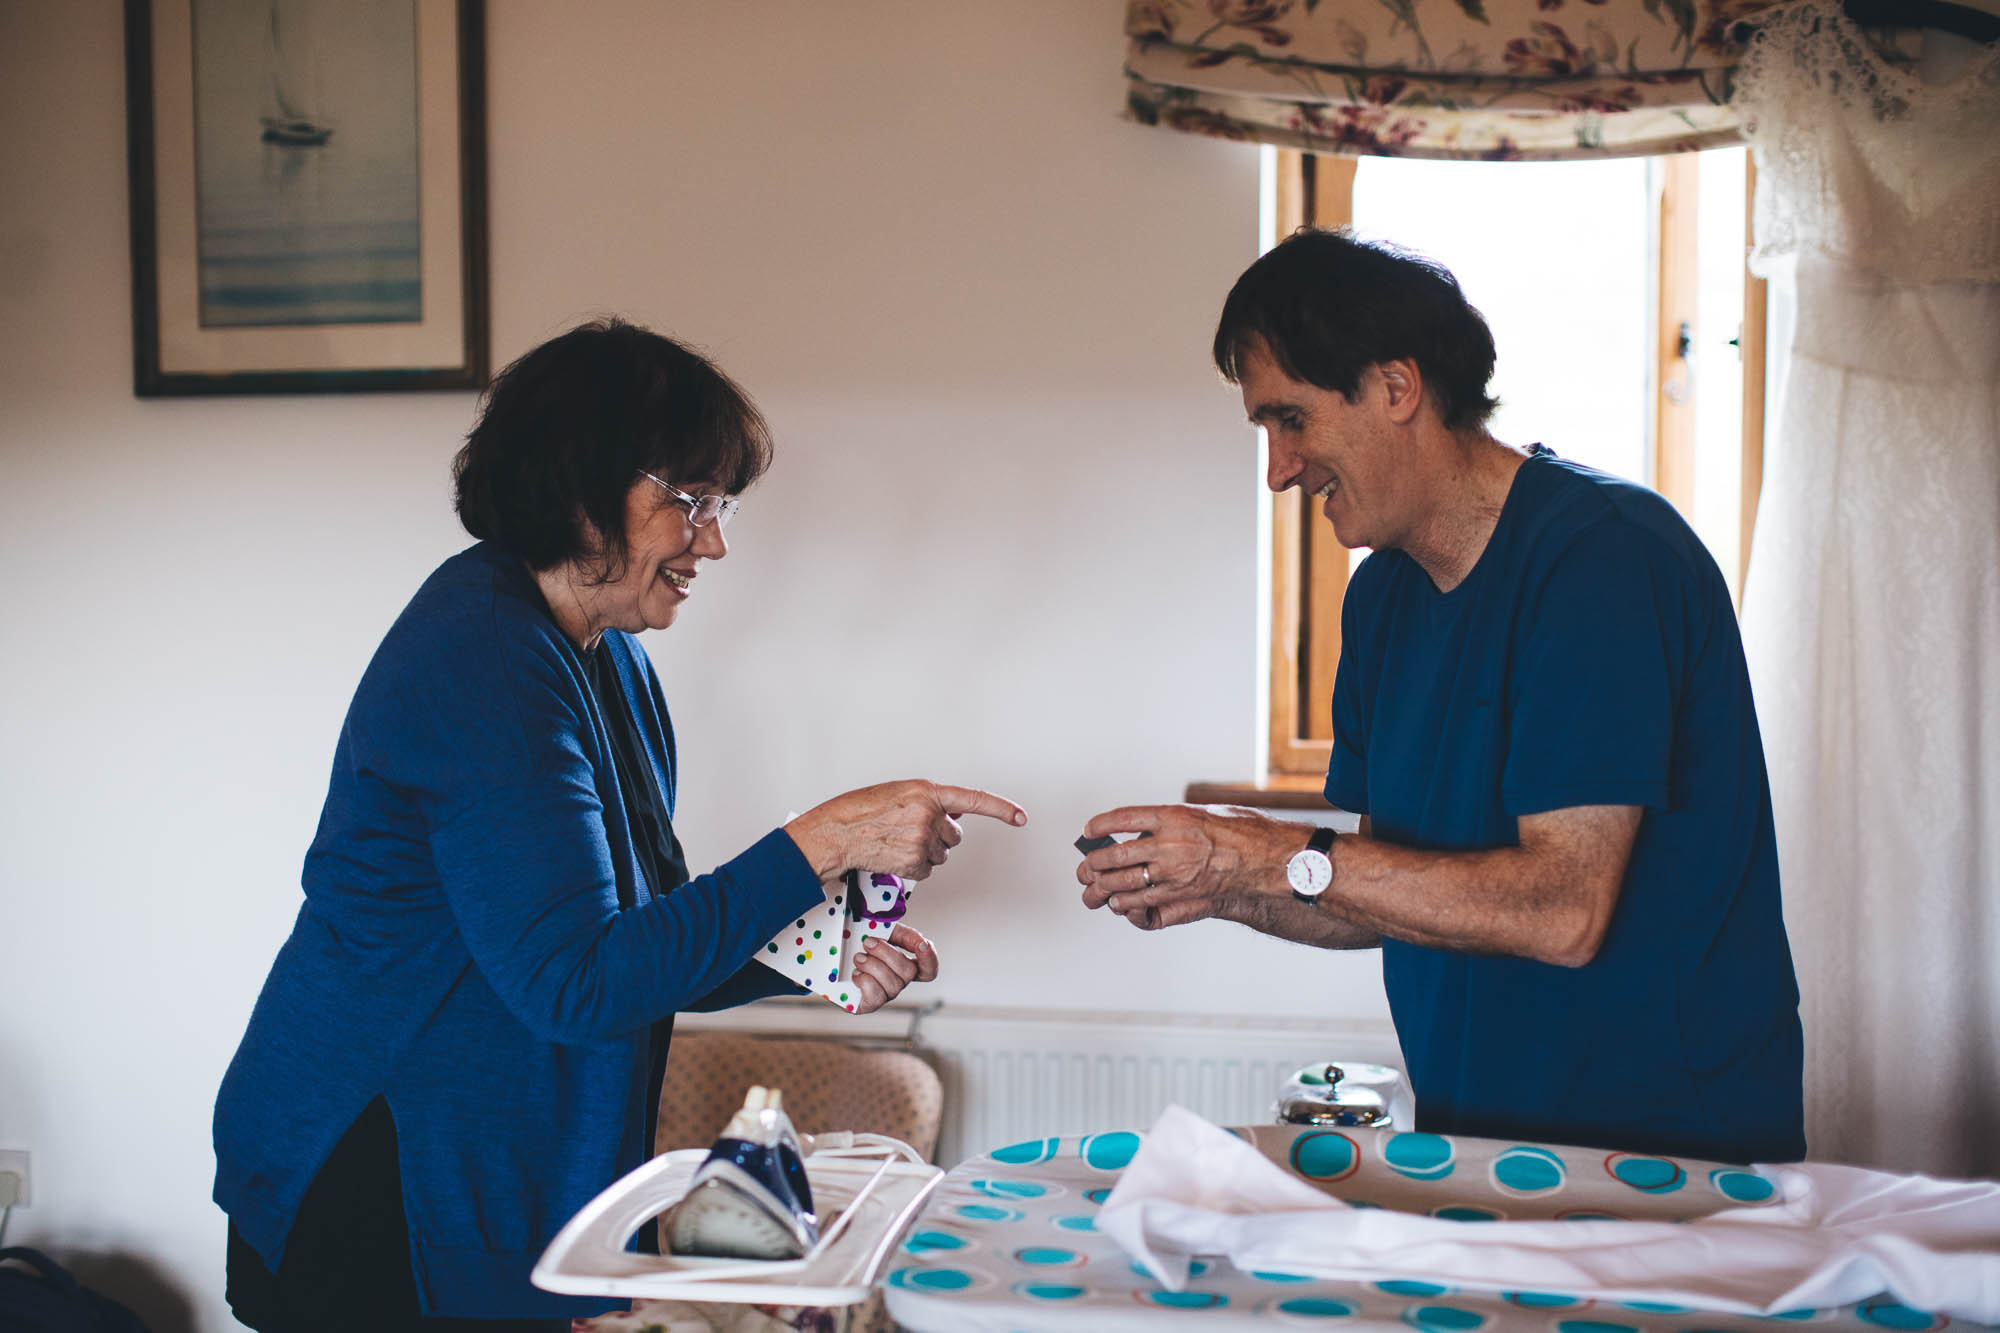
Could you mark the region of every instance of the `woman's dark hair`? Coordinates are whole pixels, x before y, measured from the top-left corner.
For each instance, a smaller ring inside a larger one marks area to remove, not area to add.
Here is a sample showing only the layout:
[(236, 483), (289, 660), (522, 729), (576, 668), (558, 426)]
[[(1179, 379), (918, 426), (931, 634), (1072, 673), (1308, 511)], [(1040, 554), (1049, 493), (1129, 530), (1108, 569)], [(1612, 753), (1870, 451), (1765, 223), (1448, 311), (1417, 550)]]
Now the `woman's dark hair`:
[(1356, 400), (1363, 373), (1371, 366), (1405, 357), (1416, 362), (1445, 427), (1455, 430), (1483, 425), (1499, 404), (1486, 390), (1496, 361), (1493, 337), (1483, 317), (1466, 299), (1453, 274), (1438, 262), (1391, 244), (1357, 239), (1348, 229), (1301, 229), (1259, 258), (1240, 277), (1226, 300), (1213, 343), (1214, 362), (1231, 383), (1240, 382), (1243, 356), (1260, 340), (1286, 375)]
[(596, 562), (601, 580), (623, 574), (627, 495), (643, 470), (689, 490), (698, 485), (733, 494), (742, 492), (770, 466), (771, 444), (767, 423), (740, 388), (705, 357), (670, 338), (612, 317), (579, 325), (526, 353), (497, 375), (486, 391), (480, 415), (453, 463), (457, 513), (470, 535), (494, 543), (539, 572), (573, 560)]

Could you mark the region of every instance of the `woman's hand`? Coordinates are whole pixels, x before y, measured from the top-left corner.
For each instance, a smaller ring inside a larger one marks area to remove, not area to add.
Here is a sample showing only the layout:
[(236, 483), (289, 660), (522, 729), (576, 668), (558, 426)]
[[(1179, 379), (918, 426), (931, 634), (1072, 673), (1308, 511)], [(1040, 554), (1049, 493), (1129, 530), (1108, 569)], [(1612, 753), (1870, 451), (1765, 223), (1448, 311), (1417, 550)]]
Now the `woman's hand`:
[(873, 937), (866, 940), (859, 955), (851, 963), (851, 979), (861, 994), (853, 1012), (860, 1014), (872, 1012), (894, 999), (913, 981), (927, 982), (935, 979), (940, 971), (935, 948), (926, 937), (906, 924), (899, 923), (894, 926), (887, 943)]
[(985, 791), (915, 780), (879, 784), (842, 794), (810, 810), (784, 826), (824, 884), (851, 870), (887, 873), (911, 880), (924, 879), (964, 837), (957, 816), (974, 813), (1018, 826), (1026, 823), (1026, 813), (1011, 801)]

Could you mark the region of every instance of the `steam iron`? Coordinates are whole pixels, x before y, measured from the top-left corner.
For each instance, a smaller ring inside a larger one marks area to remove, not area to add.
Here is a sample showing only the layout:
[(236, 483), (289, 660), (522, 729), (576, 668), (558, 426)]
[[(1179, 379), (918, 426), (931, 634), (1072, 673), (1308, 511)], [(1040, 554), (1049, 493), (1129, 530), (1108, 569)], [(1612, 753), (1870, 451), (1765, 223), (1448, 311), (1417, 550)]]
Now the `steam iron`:
[(804, 1257), (818, 1241), (818, 1227), (798, 1136), (781, 1106), (781, 1092), (754, 1085), (694, 1176), (688, 1193), (664, 1215), (662, 1231), (668, 1250), (675, 1255), (760, 1260), (792, 1260)]

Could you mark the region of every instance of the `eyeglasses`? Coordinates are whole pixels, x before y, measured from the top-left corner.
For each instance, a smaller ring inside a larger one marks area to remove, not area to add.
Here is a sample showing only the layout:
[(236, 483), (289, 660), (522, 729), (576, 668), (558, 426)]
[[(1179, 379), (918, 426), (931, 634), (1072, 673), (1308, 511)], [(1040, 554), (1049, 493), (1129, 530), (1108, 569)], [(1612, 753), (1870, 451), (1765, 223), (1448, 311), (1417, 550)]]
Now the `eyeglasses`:
[(662, 488), (675, 501), (687, 507), (689, 523), (697, 528), (713, 524), (719, 528), (724, 527), (740, 508), (740, 500), (719, 494), (708, 494), (697, 497), (682, 491), (649, 472), (641, 470), (639, 474)]

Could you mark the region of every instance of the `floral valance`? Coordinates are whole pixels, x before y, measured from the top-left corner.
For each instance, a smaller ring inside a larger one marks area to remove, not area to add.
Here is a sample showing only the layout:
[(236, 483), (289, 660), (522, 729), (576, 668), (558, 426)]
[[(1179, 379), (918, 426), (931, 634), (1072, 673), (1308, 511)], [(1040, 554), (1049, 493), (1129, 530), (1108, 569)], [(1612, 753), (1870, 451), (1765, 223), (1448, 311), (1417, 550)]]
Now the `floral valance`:
[(1126, 17), (1129, 113), (1143, 123), (1318, 152), (1469, 159), (1554, 159), (1676, 152), (1737, 142), (1737, 118), (1728, 105), (1730, 72), (1748, 32), (1742, 21), (1779, 0), (1131, 0)]

